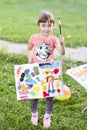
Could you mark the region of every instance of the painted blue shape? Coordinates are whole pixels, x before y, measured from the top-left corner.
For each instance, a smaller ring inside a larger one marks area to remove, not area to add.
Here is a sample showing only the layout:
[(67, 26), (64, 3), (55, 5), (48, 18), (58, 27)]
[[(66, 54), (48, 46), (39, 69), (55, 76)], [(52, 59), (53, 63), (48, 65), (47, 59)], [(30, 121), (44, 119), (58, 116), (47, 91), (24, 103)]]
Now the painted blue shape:
[(26, 79), (25, 82), (28, 83), (37, 84), (37, 82), (33, 79)]
[(33, 86), (33, 84), (26, 84), (28, 89), (31, 89)]
[(55, 93), (55, 89), (54, 90), (53, 88), (52, 93)]
[(19, 84), (18, 89), (19, 91), (21, 88)]
[(52, 62), (51, 65), (52, 68), (60, 67), (60, 62), (56, 61), (54, 62)]
[(40, 63), (39, 66), (41, 69), (52, 69), (56, 67), (60, 67), (60, 62), (59, 61), (55, 61), (54, 63), (54, 61), (50, 63)]
[(31, 70), (27, 69), (24, 71), (24, 74), (28, 74), (30, 71)]
[(51, 90), (49, 88), (48, 93), (51, 93)]
[(39, 63), (39, 67), (42, 69), (46, 69), (49, 68), (50, 70), (51, 66), (51, 63)]
[(29, 86), (26, 88), (30, 89), (33, 87)]
[(48, 93), (55, 93), (55, 89), (51, 90), (48, 90)]

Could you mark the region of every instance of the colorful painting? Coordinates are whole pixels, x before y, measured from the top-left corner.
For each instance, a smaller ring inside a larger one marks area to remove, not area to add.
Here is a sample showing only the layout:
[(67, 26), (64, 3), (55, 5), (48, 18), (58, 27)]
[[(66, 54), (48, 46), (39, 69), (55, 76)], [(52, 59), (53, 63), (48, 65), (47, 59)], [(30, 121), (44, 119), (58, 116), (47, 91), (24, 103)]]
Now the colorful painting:
[(87, 64), (84, 64), (80, 66), (74, 68), (68, 69), (66, 73), (74, 79), (81, 85), (86, 89), (87, 89)]
[(39, 63), (29, 64), (15, 65), (15, 81), (16, 85), (17, 99), (18, 100), (32, 99), (39, 98), (45, 98), (54, 96), (63, 94), (62, 87), (62, 68), (61, 61), (54, 61), (50, 63)]

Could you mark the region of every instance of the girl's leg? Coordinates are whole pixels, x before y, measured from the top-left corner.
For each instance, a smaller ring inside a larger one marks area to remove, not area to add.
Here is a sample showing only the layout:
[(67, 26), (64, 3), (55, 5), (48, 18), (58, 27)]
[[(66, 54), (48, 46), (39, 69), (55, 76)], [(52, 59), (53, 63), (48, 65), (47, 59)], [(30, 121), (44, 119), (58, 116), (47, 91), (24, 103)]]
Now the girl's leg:
[(38, 123), (38, 110), (37, 106), (38, 102), (38, 99), (33, 99), (31, 100), (30, 101), (31, 112), (32, 118), (31, 116), (31, 121), (33, 125), (37, 125)]
[(52, 112), (53, 105), (54, 99), (54, 97), (48, 97), (50, 98), (46, 98), (46, 112), (44, 113), (48, 114), (51, 114)]
[(46, 100), (46, 109), (43, 122), (43, 127), (47, 128), (50, 127), (51, 119), (51, 115), (53, 106), (54, 98), (52, 97), (48, 98)]
[(32, 113), (36, 113), (38, 110), (37, 103), (38, 105), (38, 99), (31, 99), (30, 102), (31, 111)]

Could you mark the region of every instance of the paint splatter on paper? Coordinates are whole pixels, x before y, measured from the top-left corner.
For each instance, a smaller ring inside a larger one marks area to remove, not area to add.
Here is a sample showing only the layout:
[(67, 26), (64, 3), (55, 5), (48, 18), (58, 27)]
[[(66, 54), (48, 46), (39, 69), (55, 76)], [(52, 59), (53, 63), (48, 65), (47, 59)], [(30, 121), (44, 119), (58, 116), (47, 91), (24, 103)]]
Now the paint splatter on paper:
[(55, 62), (47, 63), (39, 63), (29, 64), (15, 65), (15, 81), (16, 85), (17, 99), (18, 100), (32, 99), (39, 98), (45, 98), (54, 96), (63, 94), (62, 87), (62, 68), (61, 61), (53, 61)]
[(83, 64), (83, 65), (73, 68), (67, 70), (66, 73), (74, 79), (81, 85), (86, 89), (87, 89), (87, 64)]

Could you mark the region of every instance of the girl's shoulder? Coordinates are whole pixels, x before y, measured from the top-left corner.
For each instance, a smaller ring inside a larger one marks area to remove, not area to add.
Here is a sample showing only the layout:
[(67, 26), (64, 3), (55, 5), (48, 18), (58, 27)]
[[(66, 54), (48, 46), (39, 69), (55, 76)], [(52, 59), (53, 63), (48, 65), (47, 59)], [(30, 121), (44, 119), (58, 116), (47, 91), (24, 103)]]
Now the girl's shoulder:
[(53, 36), (52, 34), (51, 39), (52, 41), (57, 42), (58, 40), (57, 36)]
[(40, 40), (40, 38), (38, 34), (34, 34), (30, 37), (29, 42), (33, 44)]
[(34, 39), (38, 38), (38, 34), (34, 34), (29, 38)]

